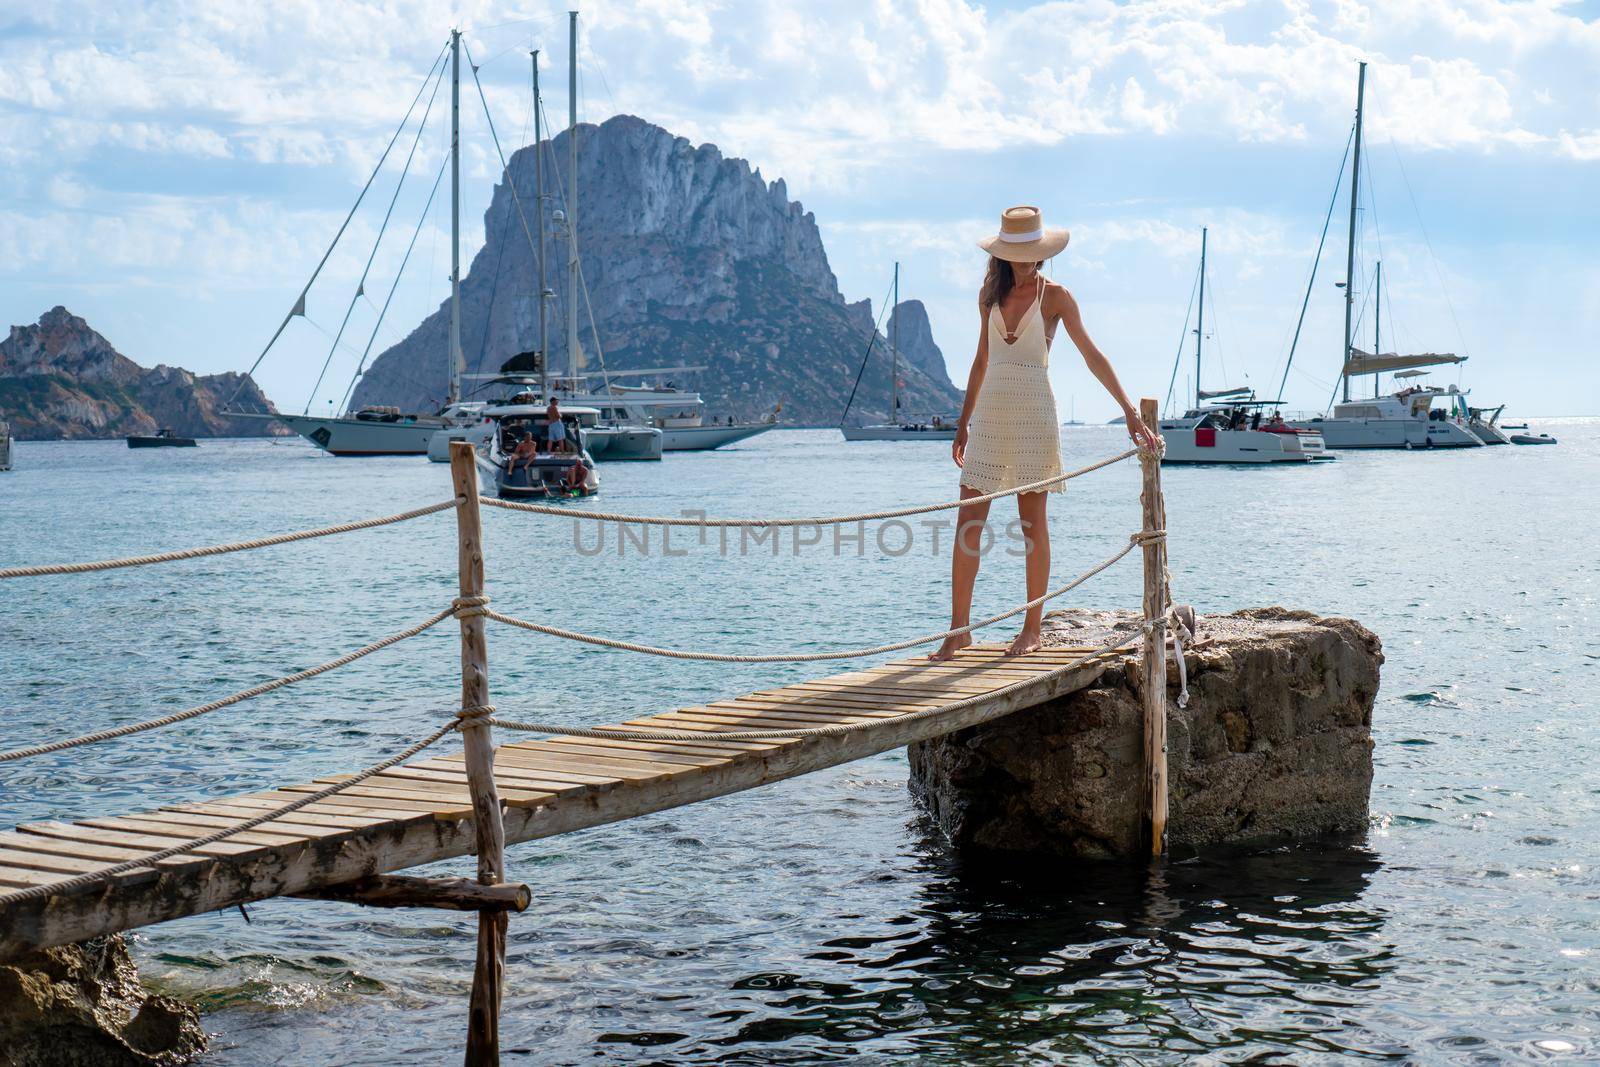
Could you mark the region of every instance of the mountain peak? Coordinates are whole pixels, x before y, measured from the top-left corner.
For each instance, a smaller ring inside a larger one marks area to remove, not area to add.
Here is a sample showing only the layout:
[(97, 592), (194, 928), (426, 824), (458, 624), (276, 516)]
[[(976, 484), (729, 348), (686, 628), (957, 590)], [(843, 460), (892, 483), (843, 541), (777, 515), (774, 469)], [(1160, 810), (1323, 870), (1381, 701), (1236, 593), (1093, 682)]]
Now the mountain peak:
[[(837, 422), (871, 334), (871, 320), (847, 305), (831, 269), (814, 215), (792, 200), (781, 177), (769, 183), (749, 163), (708, 144), (696, 145), (636, 116), (616, 115), (597, 125), (578, 125), (578, 247), (582, 250), (576, 314), (582, 369), (706, 365), (708, 371), (684, 383), (706, 397), (710, 414), (756, 417), (780, 403), (797, 422)], [(535, 191), (535, 147), (526, 145), (512, 154), (485, 214), (485, 242), (461, 283), (462, 345), (470, 372), (490, 371), (514, 353), (538, 348), (537, 265), (521, 219), (557, 238), (547, 243), (546, 282), (557, 298), (549, 302), (549, 367), (562, 371), (567, 367), (567, 246), (552, 216), (567, 209), (560, 180), (568, 173), (569, 132), (563, 130), (544, 146), (547, 201), (541, 213)], [(421, 409), (439, 404), (446, 393), (448, 305), (443, 303), (403, 341), (378, 356), (354, 393), (353, 405), (383, 403)], [(907, 372), (908, 407), (945, 412), (960, 401), (939, 360), (918, 359)], [(856, 403), (856, 415), (887, 411), (888, 365), (872, 359)]]

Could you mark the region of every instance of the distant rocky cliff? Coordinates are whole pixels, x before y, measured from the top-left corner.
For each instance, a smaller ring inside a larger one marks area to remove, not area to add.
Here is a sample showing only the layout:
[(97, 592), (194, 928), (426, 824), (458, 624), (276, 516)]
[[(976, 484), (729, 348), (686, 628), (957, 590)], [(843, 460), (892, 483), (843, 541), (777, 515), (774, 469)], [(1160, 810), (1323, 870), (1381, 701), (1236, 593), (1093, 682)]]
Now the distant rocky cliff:
[[(786, 421), (837, 424), (867, 347), (874, 319), (869, 301), (848, 304), (838, 290), (814, 217), (788, 198), (783, 180), (769, 184), (743, 160), (726, 157), (713, 145), (697, 146), (633, 116), (617, 116), (598, 126), (578, 126), (580, 280), (589, 295), (601, 349), (597, 353), (587, 307), (579, 308), (580, 346), (589, 370), (634, 368), (705, 365), (704, 372), (672, 376), (681, 386), (702, 392), (712, 413), (753, 417), (781, 402)], [(509, 185), (502, 179), (485, 214), (486, 241), (462, 281), (462, 347), (470, 371), (492, 371), (517, 352), (538, 348), (536, 262)], [(435, 406), (445, 393), (448, 303), (375, 361), (354, 392), (354, 404), (394, 404), (413, 409)], [(960, 403), (918, 302), (902, 304), (902, 410), (907, 414), (953, 411)], [(558, 295), (548, 303), (551, 369), (566, 369), (566, 241), (547, 240), (547, 285)], [(890, 361), (879, 339), (852, 409), (853, 422), (887, 415)], [(566, 184), (568, 141), (565, 131), (546, 147), (546, 233), (557, 234), (553, 214), (562, 207), (557, 183)], [(530, 228), (540, 225), (534, 190), (534, 148), (516, 151), (508, 166)]]
[(184, 436), (258, 436), (277, 431), (264, 421), (232, 419), (219, 413), (243, 380), (237, 403), (251, 410), (274, 410), (254, 382), (236, 373), (199, 376), (181, 368), (162, 365), (147, 370), (121, 354), (83, 320), (59, 305), (44, 314), (34, 326), (12, 326), (9, 337), (0, 342), (0, 417), (9, 421), (14, 436), (21, 439), (99, 438), (153, 433), (164, 427)]

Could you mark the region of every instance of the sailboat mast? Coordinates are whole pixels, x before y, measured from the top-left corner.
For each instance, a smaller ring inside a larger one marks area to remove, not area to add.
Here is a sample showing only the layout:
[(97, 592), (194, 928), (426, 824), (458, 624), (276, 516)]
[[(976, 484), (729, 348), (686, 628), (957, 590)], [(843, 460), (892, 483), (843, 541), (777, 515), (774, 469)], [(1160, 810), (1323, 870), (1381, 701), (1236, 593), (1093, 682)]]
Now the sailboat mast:
[[(1375, 313), (1374, 330), (1374, 344), (1373, 353), (1375, 357), (1381, 356), (1381, 259), (1376, 264), (1374, 295), (1373, 296)], [(1373, 374), (1373, 397), (1378, 398), (1380, 375), (1377, 371)]]
[(894, 267), (893, 294), (893, 304), (891, 312), (891, 332), (890, 343), (892, 359), (891, 386), (891, 423), (898, 426), (900, 409), (898, 374), (898, 311), (899, 307), (898, 286), (899, 265), (897, 260)]
[(1206, 262), (1208, 233), (1208, 229), (1203, 226), (1198, 301), (1198, 314), (1196, 334), (1194, 388), (1195, 394), (1194, 406), (1197, 410), (1201, 404), (1200, 392), (1204, 319)]
[(1347, 247), (1347, 267), (1345, 283), (1345, 305), (1344, 350), (1341, 372), (1342, 398), (1347, 403), (1350, 399), (1349, 378), (1345, 371), (1351, 357), (1353, 342), (1354, 279), (1361, 154), (1365, 75), (1367, 64), (1362, 61), (1359, 65), (1357, 102), (1353, 140), (1353, 155)]
[(451, 171), (451, 218), (452, 232), (451, 255), (451, 313), (449, 347), (450, 368), (447, 404), (454, 404), (460, 399), (460, 378), (463, 362), (460, 334), (460, 263), (459, 258), (460, 240), (459, 107), (460, 30), (452, 30)]
[(547, 294), (545, 248), (545, 199), (542, 161), (543, 157), (542, 104), (539, 88), (539, 50), (530, 52), (532, 63), (532, 87), (535, 133), (536, 221), (537, 231), (538, 343), (540, 374), (540, 394), (542, 399), (549, 400), (547, 324)]
[(568, 290), (566, 314), (569, 373), (574, 379), (579, 371), (578, 348), (578, 270), (579, 256), (577, 242), (578, 202), (578, 159), (576, 138), (577, 114), (577, 57), (578, 11), (569, 11), (569, 170), (570, 176), (567, 189), (568, 271)]

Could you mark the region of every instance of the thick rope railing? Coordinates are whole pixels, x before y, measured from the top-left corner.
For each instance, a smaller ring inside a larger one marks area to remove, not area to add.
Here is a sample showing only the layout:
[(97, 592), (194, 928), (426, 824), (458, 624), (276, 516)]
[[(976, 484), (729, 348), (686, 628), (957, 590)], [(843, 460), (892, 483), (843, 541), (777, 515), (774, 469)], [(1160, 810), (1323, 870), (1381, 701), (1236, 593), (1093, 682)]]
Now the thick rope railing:
[[(505, 720), (497, 717), (489, 719), (491, 725), (518, 732), (610, 740), (699, 742), (796, 739), (847, 735), (891, 724), (898, 726), (952, 715), (982, 703), (995, 701), (1023, 688), (1037, 685), (1048, 679), (1083, 667), (1095, 660), (1112, 656), (1143, 640), (1144, 633), (1142, 628), (1131, 635), (1074, 659), (1066, 664), (996, 689), (933, 708), (923, 709), (887, 719), (877, 718), (856, 722), (807, 727), (717, 731), (687, 731), (605, 727), (570, 727), (557, 724)], [(973, 725), (1011, 713), (997, 709)]]
[(847, 515), (788, 518), (723, 518), (684, 516), (653, 516), (606, 512), (555, 506), (530, 504), (485, 497), (480, 500), (481, 505), (522, 512), (630, 524), (676, 527), (724, 528), (741, 527), (784, 528), (835, 525), (905, 517), (985, 503), (1010, 496), (1042, 491), (1109, 466), (1139, 454), (1139, 448), (1131, 448), (1123, 452), (1069, 472), (998, 492), (947, 502)]
[(460, 720), (453, 720), (404, 750), (343, 780), (270, 811), (200, 837), (183, 841), (168, 848), (75, 877), (21, 889), (0, 895), (0, 907), (70, 893), (99, 884), (125, 873), (155, 865), (163, 861), (227, 839), (331, 797), (405, 761), (460, 727)]
[(813, 662), (868, 657), (928, 644), (975, 631), (1021, 614), (1069, 592), (1109, 568), (1150, 539), (1151, 535), (1140, 532), (1131, 535), (1125, 547), (1064, 585), (1000, 614), (961, 627), (871, 647), (825, 652), (745, 654), (701, 652), (655, 646), (583, 633), (519, 618), (483, 608), (481, 613), (495, 621), (518, 628), (555, 637), (602, 647), (675, 659), (730, 663)]
[(243, 541), (132, 557), (86, 562), (0, 568), (0, 579), (86, 573), (184, 560), (262, 548), (304, 540), (363, 530), (410, 520), (459, 506), (460, 499), (450, 500), (392, 515), (360, 520), (323, 528), (275, 535)]
[(342, 667), (363, 657), (419, 634), (456, 614), (456, 608), (452, 606), (414, 626), (387, 636), (335, 659), (295, 673), (277, 678), (219, 699), (151, 720), (15, 750), (0, 752), (0, 763), (36, 756), (121, 737), (185, 721)]

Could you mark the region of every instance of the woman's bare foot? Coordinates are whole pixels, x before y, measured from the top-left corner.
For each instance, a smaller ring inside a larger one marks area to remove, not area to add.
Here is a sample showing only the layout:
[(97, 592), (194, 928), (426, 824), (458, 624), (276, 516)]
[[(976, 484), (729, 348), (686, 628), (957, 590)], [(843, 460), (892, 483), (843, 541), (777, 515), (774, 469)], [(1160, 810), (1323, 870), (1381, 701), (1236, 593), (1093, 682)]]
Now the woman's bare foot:
[(1042, 644), (1040, 631), (1025, 628), (1016, 637), (1006, 651), (1005, 656), (1016, 656), (1028, 654), (1039, 649)]
[(972, 644), (972, 635), (968, 632), (947, 637), (941, 645), (938, 650), (928, 656), (929, 661), (946, 661), (952, 659), (956, 652), (967, 647)]

